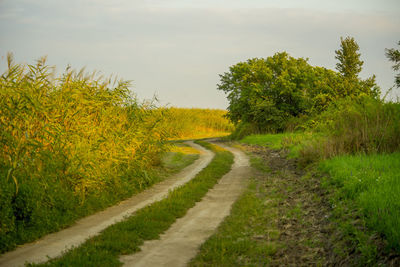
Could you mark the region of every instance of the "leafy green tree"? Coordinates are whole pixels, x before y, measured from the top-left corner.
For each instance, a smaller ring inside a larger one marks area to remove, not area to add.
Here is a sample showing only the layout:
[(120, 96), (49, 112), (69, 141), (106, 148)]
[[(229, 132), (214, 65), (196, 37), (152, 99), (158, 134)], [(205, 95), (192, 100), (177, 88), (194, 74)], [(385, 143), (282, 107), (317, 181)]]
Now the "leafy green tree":
[[(400, 51), (397, 49), (391, 48), (393, 49), (385, 49), (385, 53), (387, 58), (395, 64), (392, 66), (393, 70), (398, 71), (400, 70)], [(395, 77), (395, 83), (398, 88), (400, 88), (400, 73), (398, 73)], [(398, 43), (399, 47), (400, 45), (400, 40)]]
[(336, 69), (342, 74), (345, 79), (350, 80), (356, 80), (358, 77), (358, 75), (362, 69), (362, 66), (364, 62), (360, 60), (359, 46), (356, 42), (353, 37), (346, 37), (344, 40), (341, 36), (341, 45), (340, 49), (335, 51), (336, 55), (335, 58), (340, 61), (336, 64)]
[(341, 75), (343, 79), (337, 86), (337, 91), (340, 98), (347, 97), (353, 98), (357, 98), (364, 95), (379, 99), (380, 95), (380, 89), (376, 83), (376, 79), (375, 75), (365, 80), (360, 79), (358, 76), (362, 69), (362, 66), (364, 62), (360, 59), (361, 55), (359, 52), (359, 46), (353, 37), (348, 37), (345, 38), (341, 37), (341, 42), (340, 49), (335, 51), (336, 55), (335, 58), (339, 61), (336, 65), (336, 69), (338, 70)]
[(359, 48), (353, 38), (348, 38), (342, 40), (342, 47), (336, 53), (339, 60), (338, 67), (340, 73), (320, 67), (316, 67), (309, 65), (306, 59), (290, 57), (286, 52), (277, 53), (271, 57), (250, 59), (244, 62), (240, 62), (230, 67), (229, 71), (220, 76), (220, 82), (216, 87), (226, 93), (229, 103), (227, 117), (241, 129), (245, 126), (257, 132), (278, 132), (283, 131), (288, 127), (292, 129), (309, 118), (317, 115), (326, 110), (331, 103), (343, 98), (350, 98), (355, 100), (363, 96), (379, 98), (381, 92), (376, 84), (374, 76), (363, 81), (357, 77), (363, 63), (360, 59)]
[(218, 89), (225, 92), (230, 103), (228, 109), (228, 117), (235, 123), (252, 123), (260, 131), (268, 131), (273, 132), (285, 130), (285, 125), (288, 119), (307, 113), (312, 108), (312, 102), (308, 95), (316, 94), (313, 89), (314, 86), (313, 81), (318, 78), (313, 71), (313, 67), (308, 64), (306, 60), (301, 58), (297, 59), (289, 56), (286, 52), (281, 52), (265, 59), (259, 58), (250, 59), (230, 67), (229, 71), (220, 76), (222, 81), (218, 85)]

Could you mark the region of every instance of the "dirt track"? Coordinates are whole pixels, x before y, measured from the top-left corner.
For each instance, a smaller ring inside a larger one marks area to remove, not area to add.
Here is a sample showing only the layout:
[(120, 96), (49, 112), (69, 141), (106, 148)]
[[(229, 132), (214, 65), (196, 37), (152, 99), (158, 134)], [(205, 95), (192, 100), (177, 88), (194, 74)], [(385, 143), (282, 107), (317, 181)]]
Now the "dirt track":
[(79, 220), (72, 226), (59, 232), (48, 235), (38, 241), (21, 246), (15, 250), (4, 254), (0, 256), (0, 266), (24, 266), (25, 262), (33, 263), (39, 263), (47, 261), (48, 257), (53, 258), (62, 254), (62, 252), (74, 246), (78, 246), (91, 237), (96, 235), (109, 226), (120, 221), (125, 217), (146, 206), (162, 199), (166, 197), (169, 191), (187, 182), (196, 176), (196, 174), (209, 164), (213, 156), (213, 153), (192, 142), (187, 142), (188, 144), (201, 151), (200, 158), (193, 164), (185, 168), (181, 172), (166, 180), (157, 184), (146, 190), (120, 203), (119, 205), (111, 207), (103, 211)]
[(232, 205), (244, 189), (247, 179), (250, 175), (250, 170), (248, 158), (244, 153), (237, 149), (224, 147), (235, 154), (235, 161), (230, 172), (221, 178), (218, 184), (208, 192), (204, 198), (188, 211), (186, 215), (178, 220), (161, 236), (160, 240), (146, 241), (141, 248), (141, 252), (131, 255), (123, 256), (119, 259), (127, 266), (172, 266), (176, 267), (181, 266), (185, 266), (196, 254), (200, 245), (210, 236), (222, 221), (229, 214)]

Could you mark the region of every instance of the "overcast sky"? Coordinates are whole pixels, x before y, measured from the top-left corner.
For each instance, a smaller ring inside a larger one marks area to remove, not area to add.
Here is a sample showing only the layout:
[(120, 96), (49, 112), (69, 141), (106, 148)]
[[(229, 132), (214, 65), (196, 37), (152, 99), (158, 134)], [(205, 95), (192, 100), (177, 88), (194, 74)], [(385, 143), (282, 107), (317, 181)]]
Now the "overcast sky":
[(132, 90), (141, 98), (150, 98), (156, 93), (162, 104), (183, 107), (227, 108), (227, 103), (224, 94), (216, 89), (220, 74), (228, 71), (229, 66), (254, 57), (267, 57), (281, 51), (287, 51), (291, 56), (308, 58), (311, 64), (333, 69), (336, 63), (334, 51), (339, 48), (340, 37), (353, 36), (359, 44), (364, 64), (361, 76), (366, 77), (376, 74), (378, 83), (384, 91), (393, 85), (394, 73), (384, 54), (384, 48), (394, 48), (400, 39), (400, 0), (195, 0), (66, 0), (0, 0), (0, 72), (6, 68), (5, 56), (7, 52), (13, 52), (17, 62), (32, 63), (41, 56), (48, 55), (48, 63), (57, 67), (58, 72), (63, 71), (68, 64), (77, 69), (85, 66), (88, 71), (98, 70), (107, 75), (116, 74), (124, 79), (133, 81)]

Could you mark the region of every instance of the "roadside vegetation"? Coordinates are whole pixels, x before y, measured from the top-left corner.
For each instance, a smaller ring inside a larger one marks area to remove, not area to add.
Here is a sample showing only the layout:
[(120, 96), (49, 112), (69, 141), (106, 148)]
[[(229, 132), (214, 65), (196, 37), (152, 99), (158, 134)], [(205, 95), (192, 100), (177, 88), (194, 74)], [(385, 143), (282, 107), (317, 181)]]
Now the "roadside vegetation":
[(213, 151), (215, 155), (211, 163), (198, 174), (191, 181), (169, 193), (168, 197), (162, 200), (140, 210), (124, 221), (113, 225), (104, 230), (101, 234), (88, 240), (82, 245), (67, 252), (59, 258), (54, 259), (39, 266), (120, 266), (119, 256), (133, 253), (139, 251), (144, 240), (150, 240), (159, 238), (159, 235), (165, 231), (179, 218), (185, 215), (188, 209), (192, 207), (206, 194), (208, 190), (214, 186), (223, 175), (229, 171), (233, 162), (233, 154), (216, 145), (198, 141), (199, 144)]
[[(331, 159), (323, 161), (319, 164), (319, 170), (327, 174), (329, 178), (324, 178), (325, 187), (330, 188), (335, 188), (334, 197), (331, 204), (336, 206), (336, 213), (349, 211), (349, 207), (359, 209), (361, 218), (365, 221), (367, 227), (376, 232), (384, 235), (388, 246), (400, 252), (400, 152), (390, 153), (392, 154), (352, 155), (346, 155), (334, 157)], [(368, 253), (378, 254), (378, 251), (371, 249)], [(378, 255), (368, 255), (375, 257)], [(366, 244), (359, 244), (363, 246)]]
[(129, 88), (129, 82), (110, 77), (106, 79), (95, 73), (87, 73), (83, 70), (78, 72), (68, 68), (61, 75), (57, 76), (53, 67), (48, 66), (44, 57), (32, 65), (15, 64), (11, 54), (7, 55), (8, 68), (0, 77), (0, 253), (13, 249), (20, 244), (34, 240), (50, 232), (54, 232), (71, 224), (77, 219), (110, 206), (146, 188), (163, 178), (161, 169), (166, 172), (177, 164), (182, 167), (191, 162), (194, 158), (175, 153), (170, 159), (172, 164), (163, 168), (162, 157), (173, 148), (170, 139), (198, 138), (232, 130), (232, 126), (223, 116), (225, 112), (216, 110), (166, 108), (157, 106), (154, 101), (139, 101)]
[[(299, 168), (306, 170), (309, 177), (319, 177), (319, 187), (327, 192), (332, 214), (330, 218), (334, 228), (330, 240), (334, 252), (340, 264), (361, 265), (389, 264), (400, 261), (400, 212), (400, 180), (399, 176), (400, 156), (400, 102), (381, 95), (374, 76), (364, 80), (358, 77), (363, 65), (358, 45), (352, 37), (341, 38), (340, 50), (335, 51), (337, 62), (337, 72), (309, 65), (306, 60), (292, 58), (286, 53), (278, 53), (266, 59), (253, 59), (233, 65), (228, 72), (222, 75), (219, 89), (227, 92), (230, 103), (227, 116), (235, 123), (236, 129), (230, 137), (244, 144), (277, 150), (296, 161)], [(386, 49), (386, 56), (394, 63), (393, 70), (399, 71), (399, 49)], [(400, 87), (397, 74), (394, 87)]]
[(321, 181), (317, 177), (308, 175), (302, 176), (302, 172), (295, 167), (296, 159), (288, 159), (279, 156), (277, 150), (259, 146), (241, 144), (242, 148), (249, 152), (251, 164), (254, 170), (249, 187), (234, 205), (230, 215), (219, 227), (214, 235), (209, 238), (201, 247), (199, 254), (191, 262), (190, 266), (323, 266), (340, 265), (326, 247), (329, 242), (331, 232), (328, 227), (327, 218), (329, 207), (326, 202), (326, 193), (318, 187)]

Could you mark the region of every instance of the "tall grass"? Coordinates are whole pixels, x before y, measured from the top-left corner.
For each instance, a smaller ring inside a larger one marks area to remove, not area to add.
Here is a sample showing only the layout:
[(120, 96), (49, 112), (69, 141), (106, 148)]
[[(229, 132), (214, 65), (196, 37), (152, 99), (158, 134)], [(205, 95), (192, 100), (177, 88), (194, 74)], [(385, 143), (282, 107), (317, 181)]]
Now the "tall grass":
[(121, 266), (121, 262), (118, 259), (120, 255), (128, 255), (139, 251), (141, 246), (145, 240), (153, 240), (159, 238), (159, 235), (164, 232), (179, 218), (184, 216), (189, 208), (193, 207), (207, 192), (211, 188), (216, 184), (221, 177), (229, 171), (234, 160), (233, 154), (226, 150), (215, 145), (203, 142), (197, 143), (215, 152), (215, 155), (211, 163), (187, 183), (170, 192), (167, 197), (160, 201), (154, 203), (138, 211), (132, 216), (123, 221), (109, 227), (97, 236), (87, 240), (84, 244), (69, 251), (61, 256), (38, 266)]
[(20, 243), (25, 242), (66, 225), (76, 218), (145, 187), (153, 182), (147, 170), (158, 163), (160, 152), (165, 150), (170, 131), (164, 119), (164, 110), (156, 108), (150, 103), (141, 103), (129, 92), (129, 82), (100, 78), (94, 73), (90, 75), (68, 69), (59, 77), (55, 77), (54, 70), (45, 64), (45, 59), (39, 59), (35, 65), (26, 65), (14, 64), (10, 53), (7, 58), (8, 68), (0, 77), (0, 245), (0, 251), (5, 251)]
[(173, 137), (179, 139), (197, 139), (209, 137), (224, 136), (229, 134), (234, 128), (232, 123), (225, 117), (227, 111), (223, 110), (215, 109), (183, 108), (176, 108), (172, 107), (165, 110), (165, 112)]
[(326, 138), (319, 138), (307, 145), (301, 152), (303, 157), (309, 157), (313, 155), (318, 158), (329, 158), (338, 155), (360, 153), (388, 153), (400, 150), (400, 103), (396, 102), (385, 102), (365, 97), (356, 101), (347, 99), (339, 102), (332, 106), (317, 118), (314, 131), (319, 133)]

